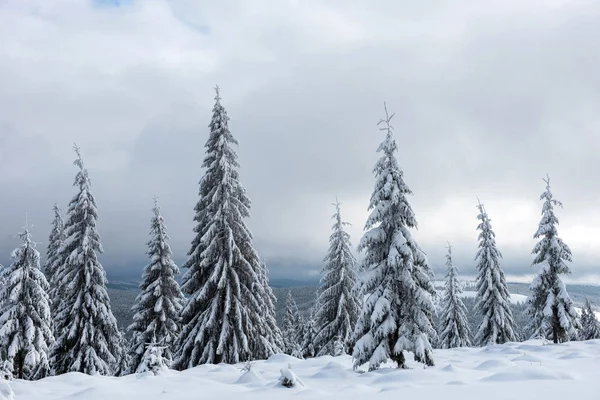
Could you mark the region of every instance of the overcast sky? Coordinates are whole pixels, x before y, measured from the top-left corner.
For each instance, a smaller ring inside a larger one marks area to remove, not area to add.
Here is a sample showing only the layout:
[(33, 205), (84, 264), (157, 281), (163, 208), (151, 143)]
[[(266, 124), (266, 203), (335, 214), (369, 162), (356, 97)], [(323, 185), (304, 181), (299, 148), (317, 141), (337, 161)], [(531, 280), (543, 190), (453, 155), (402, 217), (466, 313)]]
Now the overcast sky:
[(72, 142), (80, 144), (99, 209), (99, 228), (105, 252), (101, 259), (110, 277), (140, 274), (144, 264), (153, 194), (159, 195), (177, 263), (184, 261), (193, 235), (193, 216), (213, 101), (213, 87), (219, 83), (233, 134), (238, 138), (242, 181), (253, 203), (250, 224), (260, 256), (268, 258), (273, 278), (317, 278), (328, 243), (335, 196), (339, 197), (355, 246), (361, 235), (374, 182), (372, 171), (383, 135), (377, 128), (385, 100), (395, 117), (398, 158), (414, 195), (410, 199), (420, 227), (415, 234), (441, 278), (447, 241), (452, 242), (456, 262), (465, 276), (474, 274), (473, 259), (477, 246), (477, 196), (487, 206), (510, 279), (526, 279), (536, 271), (531, 267), (533, 236), (539, 222), (545, 173), (549, 173), (555, 197), (563, 202), (558, 233), (574, 251), (573, 280), (600, 283), (600, 111), (600, 2), (579, 0), (351, 1), (286, 0), (272, 1), (129, 0), (125, 1), (55, 0), (0, 0), (0, 263), (7, 264), (27, 211), (40, 251), (46, 247), (54, 200), (64, 207), (75, 193)]

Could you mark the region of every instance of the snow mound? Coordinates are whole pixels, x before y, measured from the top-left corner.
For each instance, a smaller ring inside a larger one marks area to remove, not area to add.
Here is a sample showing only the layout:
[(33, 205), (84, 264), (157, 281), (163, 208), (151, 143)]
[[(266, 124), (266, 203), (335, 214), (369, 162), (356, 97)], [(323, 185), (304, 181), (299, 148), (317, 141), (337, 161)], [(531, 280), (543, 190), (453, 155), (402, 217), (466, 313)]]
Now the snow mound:
[(511, 360), (514, 361), (533, 362), (539, 363), (541, 360), (540, 358), (532, 355), (526, 354), (524, 354), (520, 356), (513, 359)]
[(528, 344), (523, 344), (518, 346), (515, 348), (522, 351), (533, 352), (546, 352), (549, 350), (544, 346)]
[(265, 361), (267, 363), (271, 363), (286, 364), (293, 362), (298, 362), (303, 360), (298, 359), (298, 358), (283, 354), (274, 354)]
[(7, 381), (2, 380), (1, 382), (0, 380), (0, 400), (14, 400), (15, 396), (13, 391), (10, 385)]
[(249, 369), (251, 370), (244, 372), (240, 378), (235, 382), (238, 384), (253, 385), (257, 385), (260, 386), (265, 380), (258, 372), (253, 369)]
[(298, 386), (304, 386), (303, 382), (301, 381), (289, 367), (287, 367), (280, 370), (281, 375), (278, 381), (278, 385), (285, 387), (290, 388)]
[(449, 372), (457, 372), (458, 370), (459, 369), (454, 366), (455, 365), (449, 364), (441, 369), (444, 371)]
[(528, 367), (526, 368), (517, 368), (506, 371), (499, 372), (487, 377), (483, 378), (483, 380), (488, 381), (502, 382), (511, 381), (522, 381), (545, 380), (570, 380), (574, 379), (572, 376), (566, 373), (558, 371), (553, 371), (544, 367)]
[(351, 370), (347, 371), (345, 370), (344, 366), (339, 363), (335, 362), (330, 362), (313, 375), (310, 377), (316, 379), (336, 379), (347, 378), (352, 376), (355, 374)]
[(570, 351), (563, 355), (559, 356), (560, 359), (568, 359), (589, 358), (590, 356), (586, 353), (579, 351)]
[(514, 367), (516, 364), (509, 360), (503, 359), (491, 359), (483, 362), (476, 366), (475, 369), (484, 371), (496, 369), (500, 369)]
[[(133, 375), (122, 377), (91, 376), (74, 373), (34, 381), (16, 380), (6, 384), (7, 396), (0, 396), (0, 400), (35, 400), (46, 399), (85, 400), (128, 399), (158, 400), (171, 399), (216, 399), (273, 400), (299, 399), (324, 400), (335, 398), (347, 400), (395, 400), (399, 397), (431, 399), (490, 400), (521, 399), (528, 398), (598, 400), (598, 371), (600, 364), (600, 341), (576, 342), (545, 346), (541, 340), (490, 347), (493, 351), (483, 352), (478, 348), (434, 350), (436, 366), (426, 368), (414, 361), (411, 354), (407, 354), (408, 370), (398, 370), (391, 361), (376, 371), (361, 373), (353, 370), (352, 357), (320, 357), (309, 360), (301, 360), (283, 355), (274, 356), (265, 361), (253, 361), (249, 371), (241, 372), (248, 365), (244, 363), (233, 365), (203, 365), (183, 371), (169, 371), (167, 375), (147, 376), (141, 379)], [(297, 383), (293, 388), (282, 387), (279, 381), (283, 374)], [(586, 353), (589, 358), (572, 358)], [(506, 355), (515, 351), (520, 355)], [(15, 395), (10, 397), (9, 387)], [(288, 360), (293, 365), (290, 371)]]

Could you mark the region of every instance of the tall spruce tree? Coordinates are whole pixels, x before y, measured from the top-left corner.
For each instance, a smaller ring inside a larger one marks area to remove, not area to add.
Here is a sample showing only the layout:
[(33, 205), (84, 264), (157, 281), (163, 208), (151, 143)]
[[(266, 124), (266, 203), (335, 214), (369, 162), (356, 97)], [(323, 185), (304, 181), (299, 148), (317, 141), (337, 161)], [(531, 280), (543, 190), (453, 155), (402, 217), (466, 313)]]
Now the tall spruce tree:
[(571, 272), (567, 262), (572, 262), (572, 254), (570, 248), (558, 237), (557, 226), (559, 222), (554, 212), (554, 206), (563, 206), (560, 202), (554, 199), (551, 190), (549, 177), (543, 180), (546, 184), (546, 189), (539, 198), (543, 201), (542, 217), (534, 237), (539, 240), (532, 252), (535, 256), (533, 264), (539, 266), (539, 274), (534, 280), (530, 288), (532, 292), (527, 301), (527, 315), (531, 316), (531, 321), (527, 328), (532, 337), (544, 337), (551, 340), (555, 343), (564, 342), (576, 338), (579, 325), (573, 303), (560, 276)]
[(326, 264), (323, 270), (323, 275), (318, 293), (318, 308), (315, 315), (317, 334), (314, 340), (314, 346), (318, 351), (318, 355), (334, 355), (336, 350), (336, 343), (339, 339), (346, 347), (352, 347), (353, 333), (357, 318), (360, 304), (355, 287), (357, 281), (356, 262), (351, 250), (350, 235), (344, 230), (344, 226), (349, 224), (342, 221), (340, 203), (336, 201), (333, 205), (337, 208), (332, 218), (335, 220), (329, 240), (330, 244), (329, 250), (324, 260)]
[(39, 379), (49, 375), (51, 371), (49, 363), (49, 350), (54, 340), (52, 328), (52, 323), (48, 293), (49, 286), (45, 277), (40, 268), (40, 255), (31, 239), (30, 232), (26, 226), (24, 232), (20, 234), (23, 244), (12, 252), (13, 263), (7, 268), (2, 269), (0, 280), (4, 283), (0, 289), (0, 354), (7, 368), (12, 368), (12, 376), (21, 379)]
[(471, 346), (470, 336), (471, 334), (467, 318), (467, 310), (460, 296), (462, 290), (458, 276), (458, 268), (453, 264), (452, 257), (452, 247), (448, 243), (448, 252), (446, 256), (446, 262), (447, 270), (444, 297), (442, 303), (442, 314), (440, 324), (440, 344), (442, 348), (468, 347)]
[(98, 215), (96, 203), (91, 191), (91, 185), (87, 170), (84, 165), (79, 148), (74, 146), (77, 157), (73, 164), (79, 169), (73, 185), (79, 189), (69, 204), (65, 226), (66, 240), (60, 251), (65, 264), (57, 271), (56, 282), (60, 288), (61, 300), (54, 320), (57, 337), (52, 353), (52, 363), (55, 373), (78, 372), (93, 375), (97, 373), (110, 376), (120, 354), (120, 332), (111, 309), (110, 301), (106, 288), (106, 274), (96, 255), (103, 251), (96, 225)]
[(151, 261), (144, 269), (140, 286), (140, 292), (132, 309), (134, 313), (133, 322), (127, 329), (133, 333), (130, 351), (131, 359), (129, 373), (135, 373), (143, 360), (147, 343), (159, 343), (163, 349), (163, 356), (169, 364), (173, 358), (173, 346), (180, 331), (180, 326), (179, 322), (181, 310), (185, 299), (175, 278), (179, 273), (179, 269), (172, 259), (172, 250), (167, 242), (169, 238), (166, 227), (157, 198), (155, 198), (150, 231), (151, 239), (147, 244), (148, 248), (147, 253)]
[(480, 221), (477, 228), (480, 232), (478, 237), (479, 243), (479, 248), (475, 258), (478, 273), (476, 281), (477, 289), (477, 300), (474, 308), (483, 318), (475, 338), (475, 342), (480, 345), (499, 344), (517, 340), (516, 330), (511, 308), (510, 295), (503, 270), (500, 265), (501, 253), (496, 247), (495, 234), (492, 228), (490, 219), (483, 204), (479, 201), (477, 207), (479, 211), (477, 218)]
[(412, 193), (406, 183), (396, 157), (397, 145), (393, 135), (393, 128), (390, 123), (393, 117), (385, 108), (386, 118), (379, 122), (387, 136), (377, 150), (383, 155), (376, 164), (374, 170), (376, 181), (369, 208), (371, 212), (364, 227), (366, 231), (359, 245), (359, 250), (365, 252), (361, 287), (366, 297), (355, 328), (356, 342), (353, 353), (355, 369), (368, 362), (370, 371), (376, 369), (390, 358), (401, 368), (406, 368), (404, 351), (413, 352), (415, 360), (430, 365), (434, 364), (431, 342), (437, 338), (432, 322), (434, 307), (433, 300), (435, 289), (432, 282), (433, 274), (426, 255), (412, 235), (410, 229), (417, 227), (417, 221), (407, 198)]
[(244, 220), (250, 217), (250, 203), (239, 177), (237, 155), (233, 147), (237, 142), (228, 128), (229, 118), (222, 103), (217, 86), (213, 113), (203, 166), (207, 169), (200, 183), (199, 200), (195, 208), (196, 236), (193, 240), (188, 260), (183, 266), (187, 271), (183, 278), (182, 289), (189, 297), (182, 311), (182, 331), (178, 339), (178, 356), (175, 366), (180, 369), (190, 368), (202, 363), (236, 363), (253, 359), (269, 353), (265, 346), (261, 327), (265, 322), (265, 308), (262, 300), (267, 296), (260, 282), (261, 265), (252, 243), (252, 235)]
[(52, 229), (49, 238), (46, 255), (47, 259), (44, 269), (49, 285), (48, 295), (52, 302), (51, 307), (53, 315), (58, 310), (60, 300), (59, 287), (56, 278), (59, 274), (57, 272), (60, 267), (64, 264), (62, 254), (60, 250), (66, 239), (64, 228), (64, 221), (62, 217), (62, 211), (56, 202), (53, 207), (54, 215), (54, 219), (52, 223)]
[(592, 308), (592, 305), (589, 299), (590, 298), (586, 298), (585, 303), (583, 308), (582, 308), (580, 321), (581, 325), (581, 329), (579, 333), (579, 340), (585, 340), (600, 339), (600, 323), (597, 318)]
[(291, 291), (288, 291), (286, 303), (285, 313), (283, 321), (283, 341), (284, 347), (283, 349), (286, 354), (297, 356), (301, 351), (302, 328), (303, 322), (300, 317), (297, 305)]

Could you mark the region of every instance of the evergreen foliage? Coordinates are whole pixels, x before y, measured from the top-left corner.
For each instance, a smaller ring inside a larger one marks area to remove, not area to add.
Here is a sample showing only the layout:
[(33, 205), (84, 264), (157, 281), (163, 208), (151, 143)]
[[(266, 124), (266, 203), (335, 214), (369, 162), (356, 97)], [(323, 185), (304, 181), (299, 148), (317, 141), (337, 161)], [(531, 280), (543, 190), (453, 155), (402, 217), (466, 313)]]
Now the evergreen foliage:
[(442, 348), (467, 347), (471, 346), (470, 335), (471, 335), (467, 317), (467, 310), (460, 296), (462, 290), (460, 282), (458, 278), (458, 268), (453, 264), (452, 257), (452, 247), (448, 243), (448, 252), (446, 256), (446, 262), (447, 270), (444, 297), (442, 303), (442, 313), (440, 330), (440, 344)]
[(157, 375), (167, 370), (169, 365), (169, 361), (163, 357), (163, 353), (166, 347), (158, 344), (155, 338), (151, 338), (154, 339), (144, 345), (145, 350), (141, 360), (135, 372), (138, 373), (145, 373), (149, 372), (155, 375)]
[(482, 346), (493, 344), (499, 344), (517, 340), (516, 330), (511, 307), (510, 296), (503, 271), (500, 265), (501, 253), (496, 247), (495, 234), (492, 228), (490, 219), (483, 204), (479, 202), (477, 206), (479, 213), (476, 219), (480, 221), (477, 228), (480, 232), (478, 237), (479, 243), (479, 248), (475, 258), (478, 273), (476, 281), (477, 287), (477, 300), (475, 308), (483, 318), (475, 338), (475, 343)]
[(581, 325), (580, 335), (579, 336), (580, 340), (585, 340), (600, 339), (600, 323), (597, 318), (592, 308), (592, 305), (589, 299), (586, 298), (585, 304), (582, 310), (581, 315), (580, 321)]
[(121, 339), (116, 320), (112, 312), (109, 297), (106, 288), (106, 275), (104, 269), (98, 260), (97, 254), (102, 252), (100, 237), (96, 227), (98, 215), (96, 203), (91, 191), (91, 183), (78, 147), (74, 147), (77, 157), (74, 164), (78, 169), (74, 184), (79, 190), (69, 204), (65, 226), (66, 239), (60, 250), (60, 255), (65, 263), (56, 271), (55, 280), (60, 291), (61, 299), (58, 309), (54, 316), (56, 340), (52, 353), (52, 363), (55, 373), (79, 372), (92, 375), (99, 374), (112, 375), (114, 366), (121, 351), (119, 344)]
[(317, 334), (313, 341), (320, 355), (334, 355), (336, 340), (341, 340), (345, 346), (351, 347), (352, 343), (353, 333), (357, 318), (360, 304), (355, 287), (357, 281), (356, 262), (351, 250), (350, 235), (344, 231), (344, 227), (347, 223), (342, 221), (340, 209), (340, 203), (336, 201), (334, 205), (337, 209), (332, 217), (335, 221), (329, 241), (330, 245), (328, 253), (324, 260), (326, 264), (323, 270), (323, 275), (318, 293), (318, 308), (315, 314)]
[(302, 338), (301, 344), (302, 354), (302, 358), (311, 358), (316, 356), (318, 349), (315, 345), (315, 340), (317, 333), (315, 318), (315, 308), (313, 307), (310, 312), (309, 316), (303, 323), (301, 332)]
[(369, 208), (371, 212), (365, 226), (366, 231), (358, 246), (365, 254), (362, 269), (361, 288), (366, 297), (356, 325), (355, 334), (357, 339), (353, 353), (355, 369), (368, 362), (370, 371), (376, 369), (390, 358), (401, 368), (406, 368), (404, 351), (413, 352), (415, 360), (430, 365), (434, 364), (431, 341), (438, 338), (431, 321), (434, 310), (433, 300), (435, 289), (432, 282), (433, 274), (426, 255), (412, 235), (410, 229), (417, 227), (417, 221), (407, 198), (412, 192), (404, 181), (403, 173), (396, 158), (397, 145), (393, 135), (393, 128), (390, 123), (393, 115), (389, 116), (386, 108), (386, 118), (381, 121), (386, 137), (377, 150), (383, 155), (377, 162), (374, 169), (376, 181)]
[(261, 267), (259, 258), (252, 244), (252, 236), (244, 221), (250, 217), (250, 202), (239, 178), (237, 154), (232, 147), (238, 144), (227, 126), (229, 120), (217, 88), (210, 127), (210, 133), (206, 146), (206, 155), (202, 164), (206, 171), (200, 183), (199, 200), (195, 208), (196, 236), (193, 240), (188, 261), (182, 266), (188, 271), (183, 275), (182, 290), (189, 296), (181, 314), (182, 330), (177, 341), (178, 355), (175, 365), (179, 370), (206, 363), (239, 363), (269, 354), (275, 346), (266, 342), (262, 329), (266, 325), (265, 318), (267, 312), (264, 301), (268, 296), (261, 284)]
[(554, 206), (563, 206), (560, 202), (553, 198), (551, 190), (549, 177), (543, 180), (546, 184), (546, 189), (539, 198), (543, 201), (542, 212), (542, 217), (534, 237), (539, 240), (532, 252), (535, 256), (533, 264), (539, 267), (539, 271), (530, 288), (532, 292), (527, 301), (528, 306), (527, 313), (531, 319), (528, 330), (532, 337), (544, 337), (556, 343), (568, 341), (576, 338), (579, 327), (578, 317), (565, 285), (560, 276), (571, 272), (567, 262), (572, 262), (572, 254), (570, 248), (558, 237), (557, 226), (559, 222), (554, 212)]
[(283, 352), (284, 347), (282, 333), (277, 323), (276, 316), (276, 308), (275, 303), (278, 301), (269, 285), (269, 273), (266, 260), (262, 260), (260, 264), (259, 280), (255, 285), (255, 291), (265, 293), (259, 299), (262, 303), (261, 308), (264, 322), (259, 324), (260, 334), (260, 341), (253, 351), (254, 358), (261, 359), (266, 359), (272, 355)]
[(173, 360), (172, 347), (176, 340), (180, 331), (179, 323), (181, 310), (185, 299), (175, 278), (179, 273), (179, 269), (172, 259), (172, 250), (167, 242), (169, 238), (164, 220), (157, 199), (155, 198), (150, 232), (151, 238), (147, 245), (150, 262), (144, 269), (140, 286), (141, 291), (133, 308), (134, 313), (133, 322), (127, 329), (133, 333), (130, 354), (131, 359), (130, 368), (131, 373), (137, 371), (145, 354), (145, 344), (158, 340), (164, 348), (163, 355), (169, 363)]
[(114, 376), (124, 376), (130, 373), (130, 367), (132, 358), (130, 352), (131, 345), (124, 332), (120, 332), (120, 340), (119, 345), (120, 349), (120, 353), (117, 359), (117, 363), (115, 364), (114, 371)]
[(292, 294), (291, 291), (288, 291), (285, 313), (283, 323), (283, 336), (284, 352), (289, 355), (299, 356), (297, 355), (302, 352), (300, 343), (302, 335), (301, 328), (303, 324), (299, 315), (297, 306)]
[(54, 204), (53, 210), (54, 212), (54, 219), (52, 223), (52, 229), (49, 238), (46, 255), (47, 259), (44, 269), (45, 274), (49, 284), (49, 289), (48, 294), (51, 301), (52, 301), (51, 308), (53, 315), (58, 310), (61, 296), (59, 292), (59, 286), (56, 280), (57, 275), (57, 271), (61, 268), (64, 263), (60, 249), (64, 245), (66, 238), (64, 227), (64, 221), (62, 217), (62, 211), (58, 205), (59, 204)]
[(4, 373), (19, 379), (39, 379), (50, 375), (49, 350), (54, 340), (52, 328), (52, 323), (48, 293), (49, 286), (45, 277), (40, 268), (40, 255), (31, 239), (30, 233), (27, 227), (20, 235), (23, 244), (12, 252), (11, 258), (15, 261), (7, 268), (3, 268), (0, 277), (3, 284), (0, 288), (0, 354), (4, 362)]

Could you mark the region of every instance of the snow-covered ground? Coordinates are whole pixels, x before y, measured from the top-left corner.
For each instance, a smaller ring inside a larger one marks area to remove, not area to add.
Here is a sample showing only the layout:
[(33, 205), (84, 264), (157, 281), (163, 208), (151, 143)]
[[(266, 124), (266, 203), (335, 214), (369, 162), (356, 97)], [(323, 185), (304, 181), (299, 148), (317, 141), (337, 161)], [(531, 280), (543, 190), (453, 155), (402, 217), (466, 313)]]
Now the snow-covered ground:
[[(15, 400), (49, 400), (60, 399), (79, 400), (134, 399), (147, 400), (170, 399), (176, 400), (199, 399), (259, 399), (263, 400), (292, 398), (303, 399), (400, 399), (456, 399), (465, 400), (530, 399), (561, 400), (568, 399), (585, 400), (600, 399), (600, 340), (555, 345), (532, 341), (479, 348), (467, 348), (435, 351), (436, 366), (427, 368), (412, 362), (410, 370), (398, 370), (394, 368), (383, 368), (374, 372), (358, 373), (353, 371), (350, 356), (324, 357), (306, 360), (300, 360), (284, 355), (275, 355), (268, 360), (254, 363), (250, 372), (242, 372), (243, 365), (207, 365), (181, 372), (169, 371), (160, 376), (129, 376), (118, 378), (86, 375), (73, 373), (34, 382), (13, 381), (11, 385), (15, 393)], [(289, 365), (301, 383), (291, 389), (277, 386), (281, 370)]]

